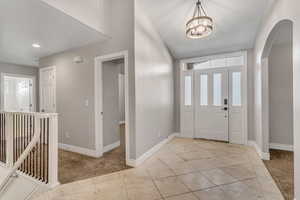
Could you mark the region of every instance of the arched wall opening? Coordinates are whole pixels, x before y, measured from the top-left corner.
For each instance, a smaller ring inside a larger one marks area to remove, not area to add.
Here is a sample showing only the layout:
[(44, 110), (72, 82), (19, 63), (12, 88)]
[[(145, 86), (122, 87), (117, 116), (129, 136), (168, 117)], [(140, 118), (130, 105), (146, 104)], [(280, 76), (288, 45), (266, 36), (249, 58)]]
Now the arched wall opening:
[(282, 20), (276, 24), (270, 33), (264, 48), (261, 59), (262, 69), (261, 67), (262, 101), (262, 123), (261, 121), (262, 129), (262, 150), (266, 156), (265, 159), (269, 159), (269, 149), (278, 146), (284, 147), (288, 150), (292, 150), (293, 142), (293, 22), (289, 20)]
[[(276, 182), (279, 187), (285, 190), (283, 193), (286, 199), (293, 199), (294, 189), (294, 155), (293, 151), (294, 147), (294, 106), (293, 97), (294, 97), (293, 84), (293, 22), (289, 20), (282, 20), (276, 24), (270, 33), (264, 47), (261, 59), (261, 100), (262, 118), (261, 122), (262, 136), (262, 149), (265, 160), (271, 160), (269, 161), (264, 161), (266, 165), (273, 177), (277, 177)], [(279, 162), (281, 166), (277, 166)]]

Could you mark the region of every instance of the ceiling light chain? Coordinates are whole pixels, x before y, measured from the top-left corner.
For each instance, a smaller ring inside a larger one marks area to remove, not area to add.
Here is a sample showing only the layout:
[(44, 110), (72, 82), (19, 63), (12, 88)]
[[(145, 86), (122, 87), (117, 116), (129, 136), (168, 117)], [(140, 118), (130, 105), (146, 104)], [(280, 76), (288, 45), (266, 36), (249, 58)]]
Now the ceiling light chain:
[(186, 26), (186, 36), (189, 38), (196, 39), (205, 37), (211, 34), (213, 30), (213, 22), (212, 18), (207, 16), (207, 14), (202, 5), (202, 4), (201, 0), (197, 0), (196, 5), (193, 16), (187, 23)]

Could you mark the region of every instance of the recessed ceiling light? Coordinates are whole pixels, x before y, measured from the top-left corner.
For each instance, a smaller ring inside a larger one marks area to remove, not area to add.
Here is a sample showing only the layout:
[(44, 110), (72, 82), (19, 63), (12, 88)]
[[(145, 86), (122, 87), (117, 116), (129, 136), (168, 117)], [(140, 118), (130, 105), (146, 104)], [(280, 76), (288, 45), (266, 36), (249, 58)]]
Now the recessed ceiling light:
[(39, 44), (35, 43), (31, 45), (33, 46), (32, 47), (36, 48), (40, 48), (41, 46)]

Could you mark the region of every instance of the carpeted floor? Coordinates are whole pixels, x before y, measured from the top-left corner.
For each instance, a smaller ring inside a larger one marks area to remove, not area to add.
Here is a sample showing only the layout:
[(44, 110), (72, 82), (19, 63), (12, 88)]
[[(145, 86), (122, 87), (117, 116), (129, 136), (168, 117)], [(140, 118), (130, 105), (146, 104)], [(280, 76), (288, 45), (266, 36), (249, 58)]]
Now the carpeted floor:
[(264, 161), (265, 164), (270, 173), (281, 191), (286, 200), (293, 200), (294, 198), (294, 159), (293, 161), (294, 156), (293, 152), (277, 150), (270, 150), (270, 153), (271, 157), (270, 161)]
[(120, 147), (113, 150), (104, 154), (102, 158), (94, 158), (79, 154), (62, 150), (59, 150), (59, 180), (61, 184), (63, 184), (85, 179), (106, 174), (108, 174), (130, 168), (130, 167), (126, 165), (125, 156), (125, 126), (121, 124), (120, 128), (121, 140), (120, 138), (121, 143)]

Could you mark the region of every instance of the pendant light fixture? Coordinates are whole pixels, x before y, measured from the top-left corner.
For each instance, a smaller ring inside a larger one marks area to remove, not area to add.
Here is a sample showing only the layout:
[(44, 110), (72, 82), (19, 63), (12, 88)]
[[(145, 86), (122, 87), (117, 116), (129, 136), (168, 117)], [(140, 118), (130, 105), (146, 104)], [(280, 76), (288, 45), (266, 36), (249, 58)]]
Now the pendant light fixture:
[(203, 38), (208, 36), (212, 33), (213, 29), (213, 21), (211, 17), (208, 17), (202, 5), (202, 4), (201, 0), (197, 0), (195, 10), (192, 19), (189, 20), (186, 24), (186, 36), (189, 38), (196, 39)]

